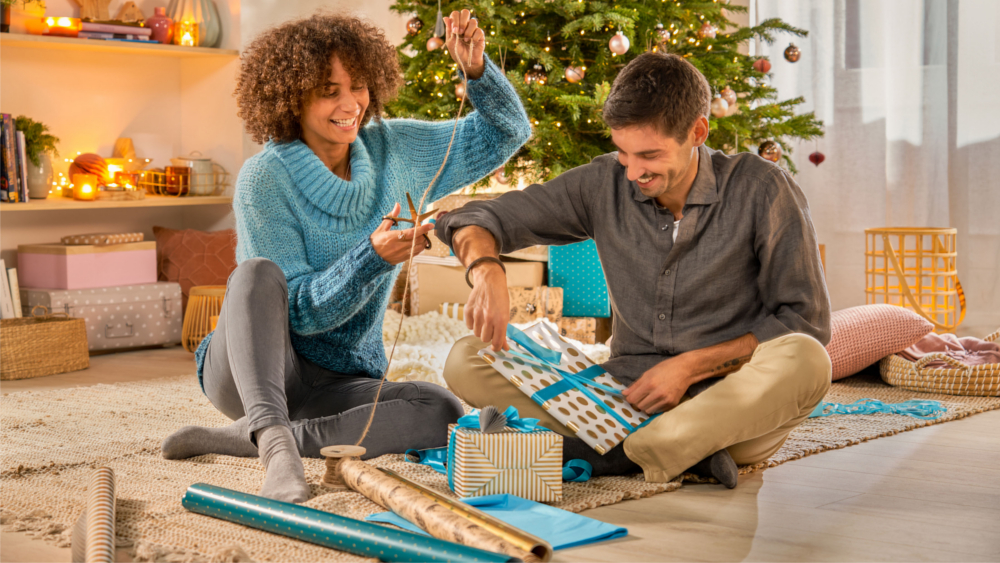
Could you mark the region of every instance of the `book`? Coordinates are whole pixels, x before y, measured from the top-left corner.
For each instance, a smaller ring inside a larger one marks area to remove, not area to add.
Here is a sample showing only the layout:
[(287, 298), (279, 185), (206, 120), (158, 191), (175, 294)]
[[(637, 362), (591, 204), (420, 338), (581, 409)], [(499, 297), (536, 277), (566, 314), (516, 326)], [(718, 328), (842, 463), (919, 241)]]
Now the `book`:
[[(7, 169), (5, 160), (2, 156), (3, 151), (5, 151), (5, 144), (3, 141), (3, 136), (1, 131), (0, 133), (0, 202), (9, 202), (8, 196), (8, 192)], [(2, 119), (0, 119), (0, 124), (2, 124)]]
[[(9, 281), (5, 274), (2, 278), (2, 298), (0, 298), (0, 318), (7, 319), (14, 318), (13, 303)], [(4, 260), (0, 259), (0, 271), (6, 272), (6, 268)]]
[(22, 305), (20, 295), (20, 289), (17, 277), (17, 268), (6, 268), (6, 274), (10, 288), (12, 299), (13, 310), (15, 318), (19, 318), (23, 316), (22, 309)]
[(27, 164), (26, 141), (23, 131), (16, 131), (17, 145), (17, 150), (18, 172), (20, 189), (19, 200), (25, 202), (30, 200), (27, 187)]
[(114, 33), (92, 32), (88, 32), (82, 31), (78, 33), (78, 38), (91, 39), (110, 39), (114, 38)]
[(5, 165), (5, 177), (7, 185), (9, 202), (18, 202), (18, 189), (17, 168), (15, 160), (14, 126), (13, 117), (9, 114), (2, 114), (2, 123), (0, 123), (0, 136), (2, 136), (2, 155)]
[(152, 34), (152, 29), (138, 26), (117, 24), (86, 22), (81, 22), (81, 32), (93, 32), (117, 34), (125, 34), (148, 37)]

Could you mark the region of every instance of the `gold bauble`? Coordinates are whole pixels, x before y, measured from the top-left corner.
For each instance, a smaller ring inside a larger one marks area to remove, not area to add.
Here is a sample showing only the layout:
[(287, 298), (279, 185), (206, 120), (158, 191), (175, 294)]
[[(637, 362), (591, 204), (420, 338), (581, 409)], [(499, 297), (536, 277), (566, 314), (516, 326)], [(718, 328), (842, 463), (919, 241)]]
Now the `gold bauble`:
[(505, 168), (501, 168), (496, 170), (494, 174), (494, 179), (499, 183), (503, 185), (508, 185), (510, 182), (510, 177), (506, 173)]
[(780, 145), (773, 141), (769, 140), (760, 144), (758, 148), (758, 155), (767, 160), (777, 163), (782, 158), (782, 150)]
[(459, 99), (463, 99), (466, 95), (466, 88), (464, 83), (458, 83), (455, 87), (455, 96)]
[(582, 67), (568, 66), (565, 70), (564, 75), (567, 81), (573, 84), (578, 83), (583, 80), (585, 76), (585, 72)]
[(729, 106), (734, 106), (737, 101), (737, 96), (735, 92), (731, 88), (727, 86), (720, 92), (720, 96), (726, 101)]
[(715, 25), (709, 22), (705, 22), (701, 27), (698, 32), (698, 37), (701, 39), (711, 38), (712, 39), (716, 38), (718, 29)]
[(536, 64), (533, 68), (525, 73), (524, 78), (526, 84), (531, 85), (537, 84), (540, 85), (544, 85), (547, 80), (547, 75), (542, 65)]
[(801, 51), (795, 44), (791, 44), (784, 50), (784, 58), (790, 62), (795, 63), (800, 59), (801, 55)]
[(445, 42), (442, 38), (436, 37), (432, 37), (427, 40), (426, 47), (428, 51), (433, 51), (443, 46)]
[(729, 105), (726, 100), (721, 97), (717, 97), (712, 100), (711, 105), (711, 111), (712, 115), (718, 118), (725, 117), (727, 114), (729, 107)]
[(409, 35), (416, 35), (421, 30), (423, 26), (423, 22), (417, 17), (412, 17), (406, 24), (406, 30)]
[(624, 55), (628, 50), (630, 46), (630, 41), (623, 33), (619, 31), (609, 40), (609, 48), (615, 55)]

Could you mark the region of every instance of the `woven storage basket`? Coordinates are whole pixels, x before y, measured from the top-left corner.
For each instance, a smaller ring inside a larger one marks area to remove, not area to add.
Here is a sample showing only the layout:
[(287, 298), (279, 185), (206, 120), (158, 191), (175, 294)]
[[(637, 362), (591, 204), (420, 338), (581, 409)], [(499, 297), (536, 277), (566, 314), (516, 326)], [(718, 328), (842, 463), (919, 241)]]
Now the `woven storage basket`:
[(31, 311), (34, 316), (39, 309), (44, 313), (36, 316), (1, 320), (0, 325), (0, 380), (15, 380), (57, 374), (89, 368), (89, 356), (85, 320), (68, 317), (65, 313), (48, 314), (47, 307), (38, 305)]
[[(1000, 396), (1000, 364), (991, 364), (968, 366), (942, 353), (933, 353), (925, 356), (916, 362), (912, 362), (894, 354), (883, 359), (880, 363), (880, 371), (883, 380), (890, 385), (914, 391), (970, 396)], [(945, 361), (952, 367), (946, 368), (925, 368), (926, 364), (933, 361)], [(1000, 329), (984, 338), (987, 341), (996, 341), (1000, 336)]]
[(226, 285), (214, 285), (212, 286), (196, 286), (191, 288), (182, 328), (182, 346), (189, 352), (195, 352), (201, 342), (214, 328), (210, 318), (219, 316), (226, 289)]

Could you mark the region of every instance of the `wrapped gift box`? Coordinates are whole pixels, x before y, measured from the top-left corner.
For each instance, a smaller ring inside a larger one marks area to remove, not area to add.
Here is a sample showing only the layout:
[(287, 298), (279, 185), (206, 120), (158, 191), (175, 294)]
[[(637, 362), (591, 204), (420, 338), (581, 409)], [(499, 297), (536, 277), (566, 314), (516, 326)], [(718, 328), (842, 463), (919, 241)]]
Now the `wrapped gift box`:
[(540, 321), (522, 332), (508, 325), (508, 340), (511, 350), (494, 352), (489, 347), (480, 351), (479, 356), (600, 454), (608, 452), (649, 419), (649, 415), (633, 408), (621, 395), (624, 385), (593, 362), (579, 349), (561, 338), (554, 328)]
[(540, 502), (556, 502), (562, 500), (562, 452), (563, 440), (561, 435), (547, 430), (523, 432), (510, 428), (494, 433), (484, 434), (477, 429), (459, 427), (453, 423), (449, 428), (450, 459), (449, 470), (454, 492), (461, 497), (470, 497), (497, 494), (510, 494)]
[[(466, 303), (472, 290), (465, 282), (465, 269), (456, 258), (441, 258), (418, 256), (413, 259), (414, 266), (411, 270), (410, 287), (410, 314), (422, 314), (438, 310), (443, 303)], [(505, 262), (508, 286), (534, 287), (543, 285), (544, 273), (544, 265), (539, 262)]]
[(571, 317), (610, 317), (610, 306), (607, 286), (594, 240), (588, 240), (583, 242), (560, 246), (549, 247), (548, 273), (550, 286), (563, 288), (564, 292), (563, 315)]
[[(500, 197), (501, 193), (487, 193), (489, 194), (466, 195), (450, 195), (432, 204), (433, 209), (437, 212), (452, 211), (459, 208), (472, 201), (486, 201)], [(544, 262), (548, 260), (548, 247), (542, 245), (530, 247), (504, 255), (515, 259)], [(451, 249), (436, 237), (433, 232), (428, 235), (431, 241), (431, 248), (421, 253), (428, 256), (445, 257), (453, 255)]]
[(606, 343), (611, 336), (612, 332), (611, 318), (584, 317), (562, 317), (556, 321), (558, 326), (560, 335), (566, 338), (578, 341), (584, 344), (591, 344)]
[(20, 293), (24, 311), (28, 314), (35, 305), (43, 305), (54, 313), (64, 313), (73, 318), (85, 319), (89, 351), (180, 343), (182, 334), (181, 286), (175, 282), (155, 282), (153, 283), (91, 289), (57, 290), (21, 287)]
[[(525, 323), (544, 318), (554, 321), (559, 320), (562, 316), (562, 288), (539, 287), (509, 287), (510, 309), (510, 322), (517, 323)], [(465, 305), (460, 303), (446, 303), (439, 305), (439, 312), (443, 315), (463, 321)]]
[(23, 245), (18, 246), (18, 264), (19, 286), (40, 289), (77, 289), (100, 288), (155, 283), (157, 279), (156, 241), (148, 241), (103, 246), (51, 244)]

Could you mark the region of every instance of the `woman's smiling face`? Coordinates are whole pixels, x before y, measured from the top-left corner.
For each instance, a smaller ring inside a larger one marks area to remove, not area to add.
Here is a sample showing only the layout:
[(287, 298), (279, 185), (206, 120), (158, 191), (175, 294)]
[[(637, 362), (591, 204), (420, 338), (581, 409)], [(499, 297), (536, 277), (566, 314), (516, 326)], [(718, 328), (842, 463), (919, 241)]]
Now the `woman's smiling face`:
[(331, 59), (331, 73), (326, 85), (315, 91), (305, 103), (301, 119), (303, 139), (309, 146), (320, 145), (351, 144), (357, 136), (359, 127), (369, 104), (369, 91), (366, 84), (354, 81), (342, 65), (338, 57), (334, 55)]

